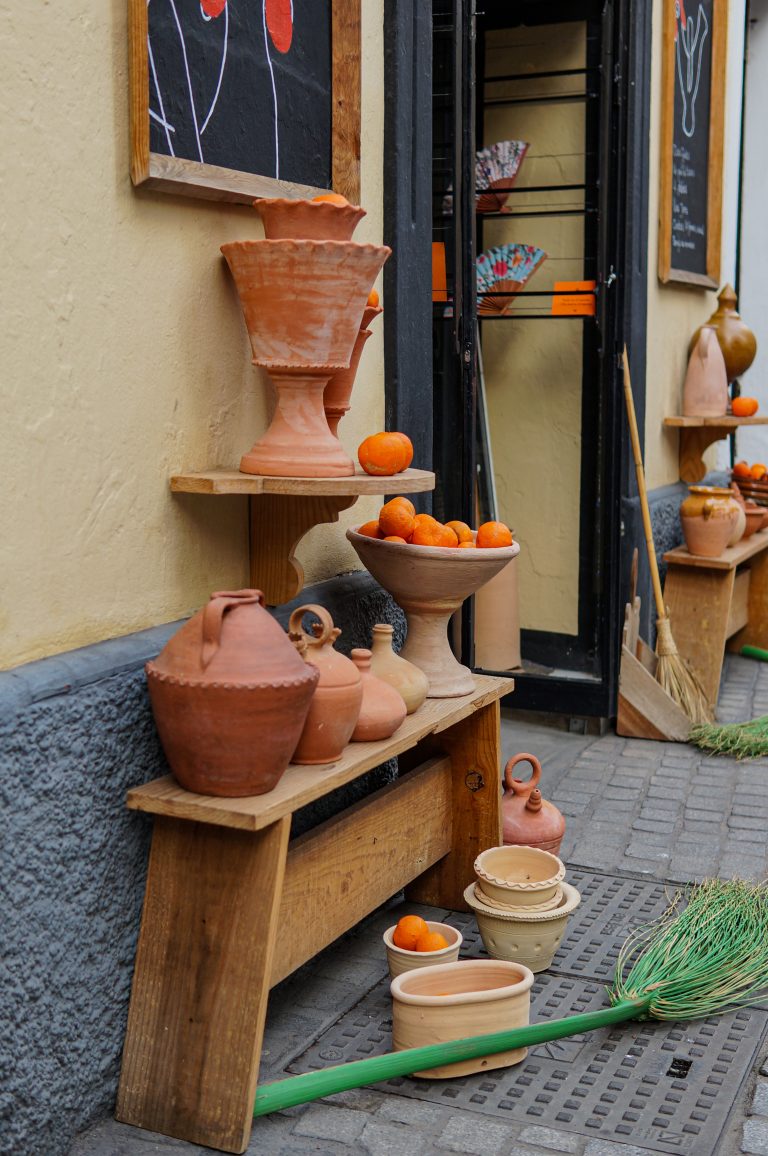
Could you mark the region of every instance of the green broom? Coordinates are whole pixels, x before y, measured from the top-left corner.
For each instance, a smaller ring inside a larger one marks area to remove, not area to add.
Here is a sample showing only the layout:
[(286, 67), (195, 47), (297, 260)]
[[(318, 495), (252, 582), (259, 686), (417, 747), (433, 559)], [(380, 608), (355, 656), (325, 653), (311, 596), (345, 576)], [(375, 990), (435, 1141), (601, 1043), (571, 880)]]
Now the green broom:
[(768, 998), (768, 884), (753, 885), (739, 880), (725, 881), (711, 880), (691, 888), (684, 908), (681, 893), (657, 922), (632, 933), (621, 950), (609, 996), (612, 1006), (601, 1010), (491, 1034), (409, 1049), (304, 1074), (261, 1087), (257, 1092), (254, 1111), (256, 1117), (347, 1090), (427, 1069), (436, 1065), (465, 1060), (515, 1048), (531, 1046), (632, 1019), (687, 1020), (719, 1014)]

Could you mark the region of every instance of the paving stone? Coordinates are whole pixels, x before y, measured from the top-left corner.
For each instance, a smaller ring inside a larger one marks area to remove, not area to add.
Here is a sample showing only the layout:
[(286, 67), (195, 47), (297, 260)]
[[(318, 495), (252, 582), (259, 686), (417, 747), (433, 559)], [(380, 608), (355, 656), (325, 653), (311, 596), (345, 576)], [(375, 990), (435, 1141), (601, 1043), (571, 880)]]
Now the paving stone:
[(473, 1156), (492, 1156), (505, 1150), (509, 1141), (516, 1137), (508, 1126), (481, 1118), (482, 1117), (465, 1115), (453, 1115), (438, 1139), (440, 1147), (451, 1152), (467, 1153)]
[(764, 853), (766, 846), (766, 837), (768, 837), (768, 825), (761, 830), (752, 828), (729, 828), (727, 838), (738, 854), (746, 854), (745, 846), (751, 847), (756, 846), (760, 847)]
[(659, 862), (667, 862), (670, 858), (670, 852), (662, 848), (657, 848), (649, 846), (645, 843), (640, 843), (630, 842), (625, 851), (625, 856), (645, 860), (651, 860)]
[(377, 1118), (388, 1121), (414, 1125), (435, 1131), (444, 1126), (449, 1114), (446, 1110), (420, 1100), (414, 1100), (399, 1096), (385, 1097), (377, 1113)]
[(766, 824), (765, 820), (759, 817), (754, 817), (739, 815), (731, 815), (728, 819), (728, 827), (734, 830), (741, 829), (745, 829), (766, 831)]
[(687, 824), (688, 820), (720, 824), (720, 820), (717, 816), (716, 812), (701, 809), (697, 807), (686, 806), (684, 813), (684, 819)]
[(756, 1085), (752, 1101), (751, 1109), (752, 1113), (768, 1117), (768, 1081), (763, 1080), (759, 1080)]
[(744, 1123), (742, 1134), (741, 1152), (754, 1156), (768, 1156), (768, 1121), (751, 1119)]
[(294, 1127), (293, 1134), (321, 1139), (336, 1140), (342, 1143), (350, 1144), (359, 1138), (370, 1118), (366, 1112), (327, 1105), (310, 1108)]
[(369, 1121), (355, 1146), (356, 1150), (368, 1153), (372, 1156), (400, 1156), (404, 1153), (411, 1152), (420, 1154), (434, 1150), (430, 1142), (432, 1138), (428, 1135), (414, 1135), (413, 1128), (404, 1126)]
[(602, 1139), (590, 1139), (586, 1145), (583, 1156), (648, 1156), (649, 1149)]
[(675, 827), (674, 821), (650, 820), (638, 818), (632, 822), (632, 828), (637, 831), (645, 831), (652, 832), (667, 833), (671, 835)]
[(697, 833), (709, 837), (717, 837), (721, 830), (721, 824), (713, 820), (709, 822), (705, 821), (683, 820), (684, 828), (687, 832)]
[(540, 1126), (529, 1126), (522, 1131), (518, 1138), (520, 1142), (549, 1151), (569, 1153), (577, 1153), (582, 1149), (583, 1140), (578, 1135)]

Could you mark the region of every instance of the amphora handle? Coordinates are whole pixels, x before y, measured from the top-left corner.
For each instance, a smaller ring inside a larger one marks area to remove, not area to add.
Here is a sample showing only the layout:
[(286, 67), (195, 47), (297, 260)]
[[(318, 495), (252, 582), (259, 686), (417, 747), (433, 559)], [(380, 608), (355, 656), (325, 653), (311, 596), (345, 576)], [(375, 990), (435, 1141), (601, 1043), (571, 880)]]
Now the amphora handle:
[[(298, 608), (292, 612), (288, 623), (289, 636), (292, 640), (297, 641), (303, 640), (305, 645), (318, 647), (328, 643), (332, 645), (341, 632), (334, 624), (333, 619), (327, 609), (317, 604), (308, 604)], [(320, 629), (310, 635), (303, 628), (303, 618), (308, 613), (313, 614), (320, 621)]]
[(245, 605), (256, 604), (264, 606), (265, 600), (262, 591), (253, 589), (246, 589), (238, 591), (222, 591), (213, 593), (203, 611), (201, 662), (203, 669), (207, 668), (219, 649), (224, 615), (232, 608)]

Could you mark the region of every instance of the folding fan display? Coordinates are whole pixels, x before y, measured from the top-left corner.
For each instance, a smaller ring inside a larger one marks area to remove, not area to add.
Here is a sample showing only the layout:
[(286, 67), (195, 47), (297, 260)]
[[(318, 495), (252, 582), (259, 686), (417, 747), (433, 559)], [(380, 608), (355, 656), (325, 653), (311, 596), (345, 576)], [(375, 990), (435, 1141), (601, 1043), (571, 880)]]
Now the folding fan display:
[[(478, 212), (497, 212), (504, 208), (509, 192), (513, 186), (523, 160), (529, 146), (529, 142), (516, 140), (499, 141), (476, 152), (475, 180), (477, 188), (482, 191), (476, 195), (476, 208)], [(443, 199), (443, 214), (450, 215), (453, 211), (453, 197), (450, 190)]]
[(478, 315), (502, 314), (507, 311), (515, 297), (546, 258), (547, 253), (533, 245), (511, 243), (494, 247), (480, 254), (476, 260), (476, 269), (478, 304)]

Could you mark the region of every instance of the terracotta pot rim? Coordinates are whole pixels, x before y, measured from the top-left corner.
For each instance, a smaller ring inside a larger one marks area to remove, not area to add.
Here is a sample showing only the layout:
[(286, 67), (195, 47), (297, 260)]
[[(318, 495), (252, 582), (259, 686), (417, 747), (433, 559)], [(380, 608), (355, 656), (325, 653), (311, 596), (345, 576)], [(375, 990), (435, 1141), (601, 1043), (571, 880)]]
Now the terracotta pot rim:
[(151, 660), (145, 664), (145, 672), (148, 678), (172, 685), (194, 688), (233, 690), (247, 690), (284, 689), (303, 686), (310, 681), (317, 681), (320, 672), (310, 664), (306, 665), (314, 674), (304, 672), (294, 679), (270, 680), (254, 682), (219, 682), (201, 679), (186, 678), (159, 670)]
[(566, 882), (562, 882), (563, 900), (559, 906), (545, 912), (530, 912), (525, 909), (516, 908), (507, 912), (487, 906), (476, 898), (474, 890), (474, 883), (469, 885), (464, 892), (464, 900), (473, 910), (489, 918), (496, 918), (504, 922), (550, 922), (567, 916), (577, 909), (581, 901), (581, 896), (577, 889)]
[(456, 937), (446, 948), (442, 948), (437, 951), (428, 953), (402, 948), (393, 943), (392, 936), (397, 925), (393, 925), (384, 932), (382, 937), (387, 948), (392, 951), (398, 953), (407, 958), (413, 958), (422, 961), (427, 954), (437, 957), (444, 953), (460, 948), (463, 942), (463, 936), (459, 929), (444, 923), (427, 919), (427, 924), (431, 931), (438, 931), (443, 935), (445, 928)]
[[(527, 844), (505, 844), (498, 847), (488, 848), (479, 854), (474, 863), (474, 870), (480, 879), (511, 892), (521, 891), (527, 893), (550, 889), (565, 878), (565, 867), (561, 860), (550, 852)], [(506, 876), (497, 876), (485, 867), (483, 858), (504, 850), (508, 859), (512, 859), (516, 850), (527, 851), (546, 856), (554, 870), (553, 874), (543, 879), (521, 882), (511, 880)]]
[[(407, 553), (409, 557), (439, 558), (456, 557), (470, 563), (474, 561), (479, 562), (483, 559), (492, 560), (502, 558), (511, 559), (520, 552), (520, 544), (514, 541), (511, 546), (494, 548), (478, 548), (476, 554), (453, 547), (414, 546), (410, 543), (403, 544), (376, 539), (358, 533), (359, 526), (350, 527), (346, 532), (346, 536), (350, 542), (362, 541), (371, 544), (376, 548), (383, 548), (392, 552)], [(385, 477), (395, 477), (399, 475), (381, 475)]]
[(265, 239), (233, 241), (221, 245), (220, 250), (225, 257), (229, 253), (257, 251), (266, 247), (280, 247), (283, 251), (294, 250), (301, 252), (305, 252), (310, 248), (324, 249), (330, 251), (339, 250), (339, 256), (352, 249), (372, 254), (386, 253), (388, 257), (392, 251), (389, 246), (351, 241), (340, 241), (328, 239), (317, 240), (313, 239), (289, 238)]
[[(405, 972), (393, 979), (390, 986), (391, 996), (403, 1003), (419, 1006), (438, 1007), (454, 1006), (466, 1003), (469, 998), (475, 1003), (493, 1002), (523, 994), (532, 988), (535, 976), (529, 967), (516, 962), (492, 959), (471, 959), (435, 965)], [(403, 990), (403, 984), (410, 982), (420, 983), (431, 975), (457, 974), (457, 969), (486, 971), (493, 969), (518, 973), (518, 978), (511, 982), (489, 989), (477, 991), (468, 991), (447, 995), (414, 994)]]

